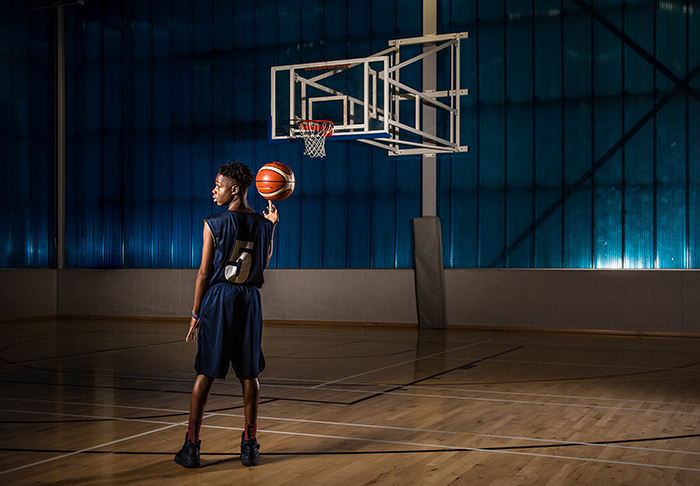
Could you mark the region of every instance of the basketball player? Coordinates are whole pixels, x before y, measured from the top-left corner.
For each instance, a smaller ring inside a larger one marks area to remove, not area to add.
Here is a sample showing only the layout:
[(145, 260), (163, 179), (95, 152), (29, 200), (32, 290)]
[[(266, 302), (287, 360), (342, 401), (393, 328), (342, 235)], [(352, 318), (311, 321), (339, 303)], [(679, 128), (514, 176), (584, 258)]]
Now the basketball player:
[(225, 378), (230, 363), (242, 386), (245, 420), (241, 444), (241, 461), (244, 466), (256, 466), (260, 459), (256, 434), (259, 393), (258, 374), (264, 369), (265, 363), (261, 348), (262, 326), (262, 313), (259, 289), (263, 283), (263, 273), (272, 255), (274, 229), (279, 220), (276, 208), (270, 203), (261, 216), (248, 206), (247, 191), (255, 179), (249, 167), (238, 162), (220, 166), (212, 194), (217, 205), (227, 207), (226, 211), (205, 218), (202, 257), (195, 285), (194, 305), (186, 341), (199, 339), (195, 363), (196, 377), (192, 391), (188, 430), (184, 445), (175, 457), (175, 462), (185, 467), (200, 467), (200, 441), (199, 436), (204, 410), (212, 384), (216, 378)]

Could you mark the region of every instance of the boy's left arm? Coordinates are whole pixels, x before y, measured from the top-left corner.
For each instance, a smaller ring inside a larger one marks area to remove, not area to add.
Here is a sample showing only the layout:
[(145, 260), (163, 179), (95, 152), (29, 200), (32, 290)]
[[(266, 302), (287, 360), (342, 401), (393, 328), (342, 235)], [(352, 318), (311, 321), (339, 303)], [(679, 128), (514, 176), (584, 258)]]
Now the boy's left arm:
[(265, 269), (269, 265), (273, 252), (273, 244), (275, 227), (279, 221), (279, 215), (275, 206), (268, 199), (268, 211), (263, 210), (263, 216), (267, 219), (273, 223), (273, 229), (271, 233), (269, 246), (268, 251), (266, 258), (265, 265)]
[(199, 327), (199, 320), (202, 300), (207, 290), (213, 272), (214, 242), (213, 237), (208, 225), (205, 222), (203, 233), (203, 244), (202, 257), (195, 285), (194, 302), (189, 330), (185, 341), (196, 340), (197, 334)]

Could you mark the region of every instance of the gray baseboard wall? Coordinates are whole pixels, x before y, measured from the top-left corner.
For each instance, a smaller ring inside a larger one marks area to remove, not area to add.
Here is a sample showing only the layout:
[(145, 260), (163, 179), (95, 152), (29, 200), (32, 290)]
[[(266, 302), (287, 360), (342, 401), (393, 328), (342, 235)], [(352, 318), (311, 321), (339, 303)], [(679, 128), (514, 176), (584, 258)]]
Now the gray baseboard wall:
[[(445, 273), (448, 327), (507, 329), (592, 330), (672, 334), (700, 333), (700, 270), (609, 270), (447, 269)], [(3, 320), (47, 316), (77, 316), (172, 319), (177, 323), (188, 317), (191, 308), (196, 269), (63, 270), (39, 269), (1, 269), (0, 286)], [(347, 269), (270, 269), (266, 274), (267, 281), (262, 290), (265, 319), (270, 322), (398, 325), (417, 326), (416, 305), (413, 270)]]
[(29, 317), (55, 316), (58, 312), (58, 271), (49, 269), (0, 269), (0, 320), (8, 320)]

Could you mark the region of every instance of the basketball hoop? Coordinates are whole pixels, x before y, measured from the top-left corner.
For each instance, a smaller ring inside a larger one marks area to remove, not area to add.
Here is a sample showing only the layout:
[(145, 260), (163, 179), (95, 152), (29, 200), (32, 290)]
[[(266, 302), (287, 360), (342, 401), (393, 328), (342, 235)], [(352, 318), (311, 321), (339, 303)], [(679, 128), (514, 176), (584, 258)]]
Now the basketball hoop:
[(304, 154), (312, 158), (325, 156), (325, 137), (332, 136), (334, 124), (332, 122), (323, 120), (305, 120), (297, 123), (297, 131), (296, 138), (303, 139), (305, 146)]

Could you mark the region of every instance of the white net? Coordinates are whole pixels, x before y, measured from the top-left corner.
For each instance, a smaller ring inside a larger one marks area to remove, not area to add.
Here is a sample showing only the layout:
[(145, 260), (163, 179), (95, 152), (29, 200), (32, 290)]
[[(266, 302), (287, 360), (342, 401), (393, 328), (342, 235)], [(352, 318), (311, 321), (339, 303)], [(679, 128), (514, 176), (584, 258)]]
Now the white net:
[(299, 132), (299, 136), (304, 140), (305, 146), (304, 154), (312, 158), (325, 156), (325, 141), (326, 137), (332, 134), (333, 126), (332, 122), (317, 120), (301, 121), (297, 125)]

